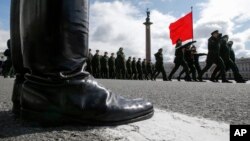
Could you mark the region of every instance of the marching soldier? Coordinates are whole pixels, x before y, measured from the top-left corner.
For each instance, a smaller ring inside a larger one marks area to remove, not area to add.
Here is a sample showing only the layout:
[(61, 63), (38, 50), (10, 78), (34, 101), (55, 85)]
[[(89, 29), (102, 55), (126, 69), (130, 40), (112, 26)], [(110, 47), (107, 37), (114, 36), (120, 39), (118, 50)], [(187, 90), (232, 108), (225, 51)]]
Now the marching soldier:
[(133, 57), (132, 66), (132, 79), (137, 80), (137, 70), (136, 59), (137, 58)]
[(111, 79), (115, 79), (115, 75), (117, 75), (115, 73), (115, 69), (116, 65), (115, 64), (115, 60), (114, 53), (111, 53), (111, 55), (109, 59), (109, 76)]
[[(191, 49), (189, 48), (192, 46), (189, 46), (185, 48), (185, 54), (184, 52), (185, 60), (186, 61), (189, 68), (189, 69), (190, 72), (188, 73), (192, 73), (192, 77), (193, 81), (197, 81), (196, 78), (196, 70), (194, 64), (194, 55)], [(177, 77), (178, 81), (180, 81), (181, 76), (184, 72), (185, 74), (185, 69), (183, 69), (180, 73), (178, 79)], [(187, 79), (185, 76), (185, 80)]]
[(222, 81), (224, 83), (229, 83), (231, 82), (227, 80), (225, 74), (225, 65), (221, 57), (220, 56), (221, 35), (218, 30), (215, 31), (210, 34), (213, 35), (209, 38), (208, 43), (208, 54), (206, 62), (206, 66), (205, 67), (201, 72), (198, 77), (199, 81), (202, 81), (202, 77), (205, 72), (214, 64), (217, 64), (215, 65), (220, 66)]
[(100, 78), (100, 66), (101, 68), (100, 59), (99, 50), (96, 50), (96, 52), (94, 56), (93, 55), (92, 64), (93, 73), (94, 77), (99, 78)]
[(101, 70), (102, 76), (102, 78), (108, 79), (109, 78), (108, 73), (109, 75), (109, 68), (108, 64), (109, 66), (108, 62), (109, 58), (107, 55), (109, 54), (106, 52), (105, 53), (101, 60), (101, 68), (102, 72)]
[(14, 77), (14, 71), (12, 66), (11, 51), (10, 38), (7, 42), (7, 48), (4, 52), (4, 54), (7, 58), (6, 62), (5, 60), (3, 64), (3, 69), (2, 71), (4, 78), (9, 77), (7, 76)]
[(89, 52), (87, 62), (87, 66), (86, 70), (91, 74), (93, 74), (92, 69), (92, 62), (93, 56), (91, 52), (91, 49), (89, 49)]
[(184, 45), (182, 45), (182, 40), (180, 39), (178, 39), (176, 46), (175, 57), (175, 61), (174, 59), (175, 66), (171, 72), (169, 76), (169, 80), (171, 80), (173, 75), (178, 69), (181, 65), (182, 66), (185, 72), (186, 76), (186, 81), (191, 81), (191, 78), (190, 78), (188, 66), (184, 58), (185, 48), (186, 48), (196, 42), (197, 41), (193, 41), (188, 43)]
[(156, 62), (155, 65), (154, 80), (156, 80), (156, 79), (160, 72), (161, 74), (162, 72), (163, 80), (163, 81), (167, 81), (167, 76), (164, 68), (163, 61), (163, 53), (162, 55), (163, 50), (161, 47), (155, 55)]
[[(229, 37), (228, 35), (224, 35), (221, 40), (221, 44), (220, 55), (223, 60), (225, 64), (226, 69), (224, 70), (228, 71), (230, 68), (233, 72), (235, 81), (238, 83), (246, 83), (246, 79), (245, 81), (240, 74), (237, 66), (233, 60), (231, 60), (233, 59), (234, 59), (234, 54), (232, 57), (232, 59), (231, 58), (230, 57), (230, 53), (232, 49), (233, 42), (232, 41), (228, 42)], [(216, 82), (218, 81), (218, 77), (216, 77), (217, 72), (221, 71), (220, 70), (220, 67), (217, 66), (214, 71), (211, 77), (211, 81)], [(221, 74), (217, 75), (220, 76), (220, 75)]]
[(142, 69), (141, 58), (138, 58), (138, 60), (136, 64), (137, 65), (138, 77), (139, 80), (143, 80), (142, 75), (143, 74)]
[(142, 63), (142, 69), (143, 75), (143, 79), (148, 80), (148, 76), (147, 67), (147, 63), (145, 58)]
[(199, 57), (207, 55), (208, 54), (202, 53), (197, 53), (197, 50), (195, 46), (193, 45), (191, 48), (192, 54), (194, 54), (194, 62), (195, 68), (199, 75), (201, 72), (201, 68), (199, 62)]
[(128, 79), (132, 79), (132, 62), (131, 57), (129, 57), (126, 63), (127, 73), (127, 77)]
[[(152, 81), (153, 79), (153, 63), (152, 65), (151, 61), (147, 61), (147, 68), (146, 66), (147, 70), (147, 74), (148, 78), (150, 78)], [(150, 76), (151, 77), (149, 77), (149, 76)]]
[[(123, 51), (123, 47), (122, 49), (121, 47), (117, 53), (117, 68), (116, 72), (119, 74), (119, 78), (125, 79), (126, 71), (126, 66), (125, 55)], [(121, 78), (120, 76), (121, 74)]]

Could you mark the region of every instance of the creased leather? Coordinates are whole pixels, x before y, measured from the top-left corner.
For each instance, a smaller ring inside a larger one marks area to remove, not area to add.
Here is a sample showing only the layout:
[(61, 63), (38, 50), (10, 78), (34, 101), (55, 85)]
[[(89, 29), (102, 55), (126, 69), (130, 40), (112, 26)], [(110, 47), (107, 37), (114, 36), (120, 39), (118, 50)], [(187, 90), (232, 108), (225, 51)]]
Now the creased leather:
[(88, 0), (20, 0), (20, 15), (21, 39), (23, 55), (24, 66), (32, 71), (32, 73), (46, 76), (51, 75), (59, 75), (59, 73), (75, 73), (82, 70), (83, 65), (86, 61), (88, 52), (88, 32), (89, 28), (88, 15)]
[(141, 99), (137, 99), (131, 100), (118, 96), (96, 82), (90, 75), (84, 79), (80, 79), (62, 80), (57, 82), (36, 76), (32, 75), (26, 75), (26, 81), (23, 87), (23, 94), (21, 102), (22, 108), (43, 113), (60, 113), (66, 116), (66, 115), (71, 116), (79, 120), (108, 121), (119, 121), (126, 120), (147, 114), (148, 113), (153, 112), (153, 108), (152, 104), (148, 102)]

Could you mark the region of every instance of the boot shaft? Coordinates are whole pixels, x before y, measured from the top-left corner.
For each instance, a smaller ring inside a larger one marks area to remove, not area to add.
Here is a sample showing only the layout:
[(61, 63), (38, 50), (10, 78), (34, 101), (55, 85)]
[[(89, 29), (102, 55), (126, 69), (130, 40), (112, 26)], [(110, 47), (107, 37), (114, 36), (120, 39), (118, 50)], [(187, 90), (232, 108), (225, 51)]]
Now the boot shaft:
[(20, 26), (21, 40), (24, 64), (24, 67), (30, 69), (32, 73), (46, 76), (51, 75), (57, 75), (60, 73), (72, 73), (77, 72), (82, 70), (83, 65), (86, 61), (88, 52), (88, 25), (89, 27), (88, 6), (89, 8), (88, 0), (20, 0)]

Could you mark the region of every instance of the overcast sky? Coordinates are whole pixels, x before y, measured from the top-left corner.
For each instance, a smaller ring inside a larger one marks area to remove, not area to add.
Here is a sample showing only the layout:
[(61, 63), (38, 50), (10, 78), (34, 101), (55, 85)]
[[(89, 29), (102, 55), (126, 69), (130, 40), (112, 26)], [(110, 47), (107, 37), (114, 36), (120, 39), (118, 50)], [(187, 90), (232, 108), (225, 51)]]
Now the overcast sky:
[[(145, 28), (142, 23), (145, 21), (146, 15), (145, 10), (150, 7), (151, 13), (151, 20), (154, 24), (152, 26), (152, 53), (156, 52), (159, 48), (163, 48), (165, 60), (169, 62), (173, 61), (174, 55), (174, 48), (169, 37), (169, 24), (189, 12), (192, 5), (194, 9), (194, 33), (195, 38), (198, 42), (196, 44), (199, 52), (207, 52), (207, 40), (210, 36), (210, 34), (213, 30), (217, 29), (224, 34), (228, 34), (235, 44), (233, 48), (235, 49), (237, 57), (250, 57), (250, 12), (249, 8), (250, 2), (249, 0), (91, 0), (90, 9), (90, 48), (94, 49), (100, 49), (101, 51), (116, 52), (120, 46), (125, 48), (126, 57), (131, 56), (145, 58)], [(9, 37), (9, 14), (10, 0), (1, 0), (0, 5), (0, 51), (3, 51), (6, 47), (6, 41)]]

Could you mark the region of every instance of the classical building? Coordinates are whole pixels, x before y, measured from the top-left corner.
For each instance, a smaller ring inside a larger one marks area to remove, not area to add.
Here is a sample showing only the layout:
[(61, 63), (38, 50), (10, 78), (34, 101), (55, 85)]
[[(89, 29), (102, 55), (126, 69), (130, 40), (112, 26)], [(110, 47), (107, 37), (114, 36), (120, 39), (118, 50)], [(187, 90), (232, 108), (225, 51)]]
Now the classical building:
[[(250, 58), (242, 58), (240, 59), (236, 59), (236, 63), (239, 69), (240, 73), (243, 77), (244, 78), (250, 80)], [(212, 73), (216, 66), (217, 65), (213, 65), (204, 75), (203, 78), (205, 79), (209, 79)], [(169, 74), (173, 68), (174, 66), (174, 64), (172, 63), (167, 63), (163, 66), (165, 66), (166, 73)], [(234, 79), (234, 77), (232, 72), (231, 69), (228, 73), (227, 71), (227, 78), (230, 79)], [(180, 67), (174, 75), (173, 78), (179, 77), (178, 76), (179, 74), (182, 69), (182, 67)], [(205, 62), (200, 62), (201, 69), (202, 68), (204, 68), (206, 64)], [(183, 76), (184, 77), (185, 73)]]

